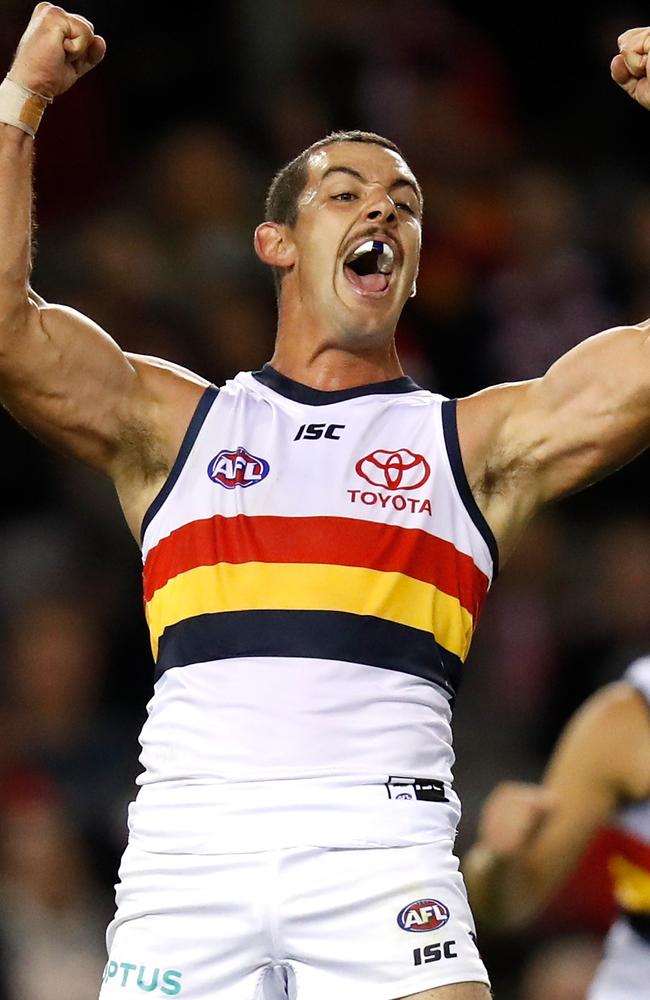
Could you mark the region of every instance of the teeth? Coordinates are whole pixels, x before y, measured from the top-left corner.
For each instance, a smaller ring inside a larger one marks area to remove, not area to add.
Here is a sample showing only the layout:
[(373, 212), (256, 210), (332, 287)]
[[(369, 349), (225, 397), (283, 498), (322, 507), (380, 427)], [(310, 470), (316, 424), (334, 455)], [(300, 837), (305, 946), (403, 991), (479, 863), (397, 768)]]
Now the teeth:
[(377, 253), (377, 268), (380, 273), (390, 273), (392, 269), (394, 261), (394, 254), (390, 245), (379, 240), (367, 241), (357, 248), (355, 250), (349, 259), (348, 263), (353, 261), (365, 254), (372, 252)]
[[(375, 241), (367, 241), (360, 246), (356, 248), (349, 258), (350, 262), (354, 260), (366, 253), (372, 252), (375, 248)], [(381, 243), (378, 245), (383, 248), (383, 244)]]

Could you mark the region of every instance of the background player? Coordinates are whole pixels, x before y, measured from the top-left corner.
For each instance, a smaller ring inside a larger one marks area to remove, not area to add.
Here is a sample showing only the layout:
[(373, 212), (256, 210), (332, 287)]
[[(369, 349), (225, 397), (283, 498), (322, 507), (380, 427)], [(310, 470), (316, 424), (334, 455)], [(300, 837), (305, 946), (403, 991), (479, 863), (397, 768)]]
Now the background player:
[(516, 926), (534, 919), (576, 863), (591, 837), (602, 827), (611, 823), (616, 833), (610, 867), (620, 914), (607, 939), (605, 959), (589, 994), (591, 1000), (632, 1000), (646, 991), (650, 967), (650, 657), (634, 662), (620, 681), (594, 694), (568, 723), (551, 758), (542, 786), (507, 781), (492, 791), (483, 808), (477, 840), (465, 859), (464, 872), (474, 913), (494, 926)]
[[(24, 424), (76, 457), (107, 472), (114, 479), (129, 524), (136, 536), (143, 516), (166, 482), (206, 383), (165, 363), (125, 356), (101, 330), (71, 310), (46, 304), (30, 290), (31, 141), (22, 129), (33, 130), (48, 98), (60, 95), (103, 57), (105, 46), (88, 22), (41, 3), (20, 46), (3, 99), (0, 223), (4, 234), (0, 296), (4, 334), (2, 384), (5, 403)], [(295, 216), (269, 218), (256, 232), (256, 246), (260, 258), (283, 274), (277, 346), (272, 363), (280, 376), (318, 391), (345, 391), (402, 377), (393, 344), (394, 326), (415, 281), (419, 254), (421, 205), (418, 185), (403, 158), (387, 144), (344, 142), (321, 145), (306, 159)], [(639, 452), (648, 443), (647, 325), (614, 329), (579, 347), (536, 382), (489, 390), (458, 404), (459, 442), (469, 487), (505, 555), (538, 506), (580, 486)], [(381, 242), (387, 280), (355, 281), (346, 269), (360, 238)], [(645, 62), (639, 60), (648, 33), (644, 30), (630, 34), (628, 62), (616, 63), (616, 78), (642, 102)], [(440, 985), (435, 996), (480, 997), (485, 987)]]

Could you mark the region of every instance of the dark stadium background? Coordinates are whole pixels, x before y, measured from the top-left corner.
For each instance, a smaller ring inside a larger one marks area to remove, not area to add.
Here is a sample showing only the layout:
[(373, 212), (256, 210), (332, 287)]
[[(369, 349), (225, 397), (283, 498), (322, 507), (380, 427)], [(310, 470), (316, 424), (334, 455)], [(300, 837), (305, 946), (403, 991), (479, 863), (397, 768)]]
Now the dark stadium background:
[[(37, 142), (37, 257), (33, 285), (44, 297), (75, 306), (100, 322), (125, 349), (165, 356), (217, 381), (268, 360), (274, 335), (272, 282), (254, 259), (250, 235), (262, 212), (265, 188), (276, 169), (330, 129), (368, 127), (397, 139), (425, 189), (425, 243), (417, 298), (408, 305), (398, 334), (405, 367), (423, 385), (453, 397), (493, 382), (538, 376), (556, 356), (596, 330), (650, 316), (650, 118), (611, 83), (608, 70), (618, 33), (648, 19), (643, 4), (477, 5), (426, 0), (357, 0), (356, 4), (274, 0), (169, 5), (119, 0), (85, 0), (74, 9), (92, 20), (109, 43), (105, 63), (49, 109)], [(50, 452), (3, 415), (0, 422), (3, 486), (0, 502), (0, 904), (1, 1000), (92, 997), (101, 942), (137, 761), (136, 737), (153, 680), (139, 592), (139, 554), (120, 518), (109, 484)], [(457, 784), (465, 806), (458, 850), (471, 843), (481, 800), (499, 777), (537, 778), (561, 725), (580, 701), (650, 647), (650, 523), (647, 506), (647, 459), (541, 516), (496, 585), (471, 656), (456, 715)], [(578, 882), (530, 933), (503, 940), (483, 926), (481, 936), (499, 1000), (560, 998), (559, 980), (539, 978), (590, 967), (611, 909), (599, 862), (587, 862)], [(20, 0), (3, 0), (0, 57), (6, 67), (33, 6)], [(36, 958), (54, 943), (62, 959), (61, 994), (52, 994)], [(76, 919), (87, 935), (61, 932)], [(27, 962), (33, 964), (29, 982), (18, 979)]]

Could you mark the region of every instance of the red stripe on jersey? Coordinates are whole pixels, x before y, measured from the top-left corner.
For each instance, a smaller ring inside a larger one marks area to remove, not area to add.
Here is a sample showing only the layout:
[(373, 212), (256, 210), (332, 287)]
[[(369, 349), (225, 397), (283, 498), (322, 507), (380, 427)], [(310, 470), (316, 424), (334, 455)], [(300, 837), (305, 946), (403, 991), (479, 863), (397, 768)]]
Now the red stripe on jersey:
[(382, 571), (399, 573), (432, 585), (458, 599), (463, 607), (472, 614), (475, 623), (488, 587), (488, 579), (468, 555), (458, 551), (452, 543), (415, 528), (408, 528), (343, 517), (288, 517), (239, 515), (232, 517), (216, 515), (210, 518), (193, 521), (175, 530), (156, 545), (146, 557), (143, 577), (145, 602), (173, 576), (196, 567), (226, 563), (262, 562), (307, 563), (362, 567)]
[(615, 855), (622, 856), (631, 863), (650, 872), (650, 843), (620, 829), (615, 827), (605, 829), (604, 841), (608, 855)]

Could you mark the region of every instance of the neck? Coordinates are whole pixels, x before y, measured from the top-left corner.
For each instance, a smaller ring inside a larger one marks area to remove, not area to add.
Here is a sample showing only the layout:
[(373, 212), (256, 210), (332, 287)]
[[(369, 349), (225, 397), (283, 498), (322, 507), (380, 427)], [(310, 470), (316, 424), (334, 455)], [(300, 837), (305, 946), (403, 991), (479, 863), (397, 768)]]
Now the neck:
[(289, 378), (316, 389), (335, 391), (400, 378), (404, 373), (397, 355), (393, 331), (382, 337), (364, 338), (363, 334), (337, 337), (330, 326), (326, 326), (314, 316), (294, 315), (281, 301), (275, 349), (270, 363), (274, 369)]

